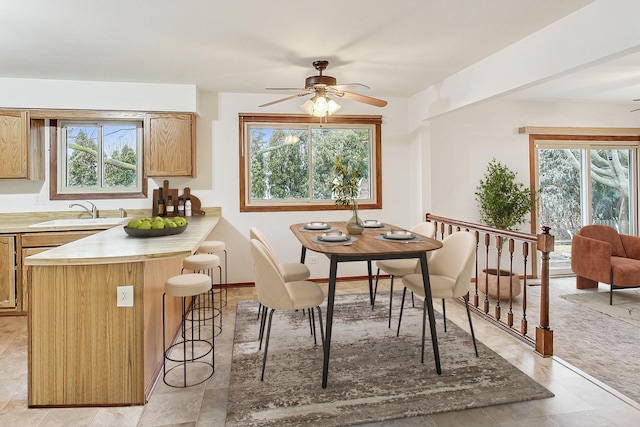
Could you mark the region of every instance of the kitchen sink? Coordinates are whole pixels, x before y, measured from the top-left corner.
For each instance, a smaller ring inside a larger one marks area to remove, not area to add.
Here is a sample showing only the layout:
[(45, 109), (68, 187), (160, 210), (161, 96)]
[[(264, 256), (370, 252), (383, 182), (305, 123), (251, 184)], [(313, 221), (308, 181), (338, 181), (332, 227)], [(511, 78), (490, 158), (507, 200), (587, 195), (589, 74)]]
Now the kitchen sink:
[(112, 218), (107, 217), (103, 218), (97, 218), (75, 219), (76, 218), (68, 219), (57, 219), (39, 223), (32, 224), (28, 227), (71, 227), (75, 226), (98, 225), (118, 225), (126, 223), (130, 218)]

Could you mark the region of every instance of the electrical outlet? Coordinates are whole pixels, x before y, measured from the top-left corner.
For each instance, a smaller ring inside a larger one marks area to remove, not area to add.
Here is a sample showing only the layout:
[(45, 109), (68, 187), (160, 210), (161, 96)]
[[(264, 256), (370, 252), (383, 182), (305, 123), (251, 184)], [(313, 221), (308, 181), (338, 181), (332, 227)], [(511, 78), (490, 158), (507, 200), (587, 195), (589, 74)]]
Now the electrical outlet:
[(117, 307), (133, 307), (134, 292), (133, 291), (133, 285), (127, 285), (123, 286), (117, 286)]
[(318, 256), (311, 256), (307, 257), (308, 264), (317, 264), (319, 263), (319, 259)]

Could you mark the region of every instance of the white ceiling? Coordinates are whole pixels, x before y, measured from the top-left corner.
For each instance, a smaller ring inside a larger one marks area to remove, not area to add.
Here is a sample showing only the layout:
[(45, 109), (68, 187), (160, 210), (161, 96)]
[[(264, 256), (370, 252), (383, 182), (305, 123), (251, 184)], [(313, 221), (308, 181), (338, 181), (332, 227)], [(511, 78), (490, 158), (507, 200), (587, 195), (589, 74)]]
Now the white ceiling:
[[(196, 84), (201, 89), (219, 92), (266, 93), (265, 87), (303, 87), (304, 79), (316, 73), (311, 64), (316, 59), (327, 59), (330, 63), (326, 74), (335, 76), (340, 84), (358, 82), (372, 87), (364, 94), (377, 97), (408, 97), (458, 71), (589, 4), (591, 0), (328, 0), (320, 2), (300, 0), (93, 0), (0, 0), (0, 77), (77, 80)], [(605, 63), (512, 96), (552, 99), (602, 100), (620, 102), (640, 97), (640, 76), (621, 74), (640, 65), (640, 54)]]

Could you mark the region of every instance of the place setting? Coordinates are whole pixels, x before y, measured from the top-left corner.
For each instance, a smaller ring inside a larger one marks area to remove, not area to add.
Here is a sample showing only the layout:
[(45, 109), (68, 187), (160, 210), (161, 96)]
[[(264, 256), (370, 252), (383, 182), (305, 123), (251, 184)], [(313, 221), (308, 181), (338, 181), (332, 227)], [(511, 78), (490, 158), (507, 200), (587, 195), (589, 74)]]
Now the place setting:
[(331, 226), (328, 224), (324, 222), (317, 221), (313, 221), (306, 224), (305, 224), (299, 228), (299, 231), (307, 232), (311, 232), (326, 231), (336, 230), (336, 228)]
[(377, 220), (364, 220), (363, 224), (365, 229), (389, 229), (389, 227), (383, 223)]
[(358, 239), (342, 232), (343, 231), (337, 230), (332, 230), (324, 233), (320, 235), (314, 236), (311, 239), (312, 242), (325, 245), (349, 245), (358, 240)]
[(405, 230), (392, 230), (376, 236), (375, 235), (375, 239), (379, 240), (388, 241), (393, 241), (403, 243), (418, 242), (422, 242), (422, 239), (415, 234)]

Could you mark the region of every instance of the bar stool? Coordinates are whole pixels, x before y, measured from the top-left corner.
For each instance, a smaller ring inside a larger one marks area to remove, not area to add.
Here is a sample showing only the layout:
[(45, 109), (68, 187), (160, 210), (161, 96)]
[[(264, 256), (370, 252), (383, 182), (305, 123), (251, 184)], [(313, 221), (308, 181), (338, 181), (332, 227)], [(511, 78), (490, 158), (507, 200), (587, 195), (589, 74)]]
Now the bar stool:
[(226, 242), (213, 240), (209, 240), (202, 243), (198, 249), (196, 253), (201, 254), (207, 253), (208, 254), (214, 254), (222, 252), (224, 253), (224, 272), (225, 276), (224, 285), (223, 287), (222, 281), (220, 285), (221, 289), (224, 287), (224, 297), (225, 295), (224, 304), (226, 307), (227, 303), (227, 289), (228, 285), (227, 262), (227, 253), (225, 243)]
[[(197, 317), (197, 320), (206, 325), (209, 319), (211, 323), (215, 330), (212, 331), (214, 335), (220, 334), (222, 330), (222, 286), (216, 291), (214, 288), (213, 271), (217, 268), (219, 271), (219, 280), (222, 284), (222, 270), (220, 264), (220, 259), (217, 255), (211, 254), (196, 254), (184, 258), (182, 272), (184, 275), (184, 270), (189, 270), (195, 273), (207, 274), (210, 278), (210, 287), (209, 292), (196, 296), (193, 302), (191, 312), (191, 318)], [(215, 308), (215, 294), (219, 294), (220, 303), (219, 308)], [(214, 319), (217, 317), (219, 320), (218, 325), (215, 325)], [(210, 302), (206, 297), (210, 296)]]
[[(211, 278), (204, 274), (194, 273), (170, 277), (165, 283), (163, 298), (163, 350), (164, 354), (163, 363), (163, 382), (169, 386), (180, 388), (200, 384), (209, 379), (214, 374), (214, 338), (209, 341), (195, 336), (197, 326), (199, 334), (200, 325), (196, 323), (192, 317), (188, 320), (187, 297), (195, 297), (204, 293), (211, 292)], [(167, 348), (166, 344), (165, 305), (166, 296), (181, 298), (181, 336), (175, 339), (181, 340), (172, 344)], [(166, 378), (172, 371), (181, 366), (183, 367), (183, 376), (181, 384), (174, 378)], [(187, 372), (188, 365), (204, 367), (204, 378), (199, 380), (201, 369), (192, 369), (188, 379)], [(167, 370), (167, 361), (177, 363)], [(204, 358), (211, 352), (211, 363)], [(189, 321), (191, 328), (186, 328)]]

